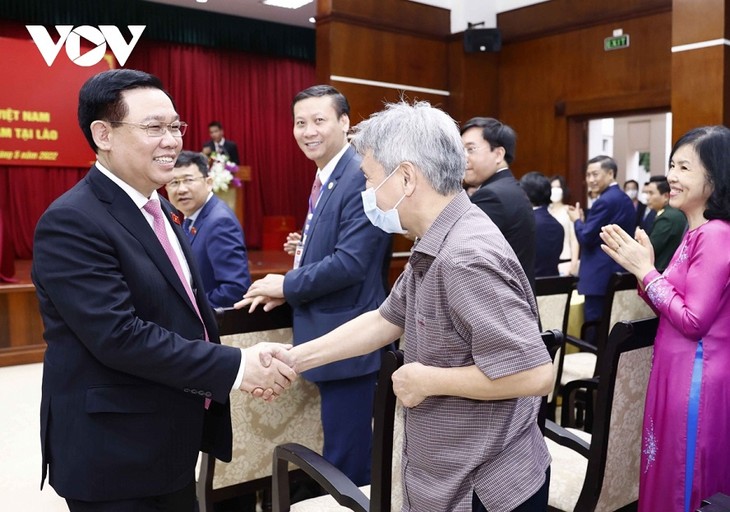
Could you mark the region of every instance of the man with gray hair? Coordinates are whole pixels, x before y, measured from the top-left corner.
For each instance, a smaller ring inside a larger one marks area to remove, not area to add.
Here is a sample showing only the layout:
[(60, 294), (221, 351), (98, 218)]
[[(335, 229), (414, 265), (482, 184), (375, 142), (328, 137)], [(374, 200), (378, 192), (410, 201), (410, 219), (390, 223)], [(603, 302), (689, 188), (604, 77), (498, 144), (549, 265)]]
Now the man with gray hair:
[(401, 337), (405, 363), (393, 376), (394, 390), (405, 406), (405, 433), (403, 464), (404, 511), (445, 510), (460, 512), (481, 511), (546, 510), (550, 458), (536, 420), (542, 396), (548, 393), (552, 384), (552, 364), (538, 331), (537, 309), (526, 274), (501, 232), (478, 207), (472, 204), (462, 187), (466, 159), (457, 126), (449, 116), (425, 102), (388, 104), (385, 110), (358, 124), (352, 144), (363, 157), (361, 166), (367, 180), (362, 206), (373, 224), (387, 231), (405, 230), (417, 240), (408, 264), (380, 309), (365, 313), (319, 338), (289, 350), (273, 349), (271, 353), (300, 372), (334, 361), (371, 352)]

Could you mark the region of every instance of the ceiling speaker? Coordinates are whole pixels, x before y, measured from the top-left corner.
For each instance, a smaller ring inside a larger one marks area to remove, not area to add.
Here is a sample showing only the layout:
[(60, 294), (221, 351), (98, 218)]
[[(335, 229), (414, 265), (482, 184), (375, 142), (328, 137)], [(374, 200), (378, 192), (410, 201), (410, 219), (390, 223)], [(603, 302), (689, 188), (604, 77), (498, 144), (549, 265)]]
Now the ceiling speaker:
[(477, 29), (467, 29), (464, 33), (464, 49), (466, 53), (485, 52), (497, 52), (501, 50), (501, 35), (498, 28), (481, 28)]

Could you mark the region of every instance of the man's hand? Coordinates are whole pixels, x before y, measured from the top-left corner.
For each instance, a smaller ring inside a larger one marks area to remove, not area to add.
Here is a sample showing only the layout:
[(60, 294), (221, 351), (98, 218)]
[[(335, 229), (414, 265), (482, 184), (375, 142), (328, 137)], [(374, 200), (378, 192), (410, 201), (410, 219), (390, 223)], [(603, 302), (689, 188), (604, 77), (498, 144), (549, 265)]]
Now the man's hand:
[(568, 205), (567, 213), (570, 219), (573, 223), (580, 219), (581, 221), (585, 222), (585, 217), (583, 209), (581, 207), (579, 201), (573, 206)]
[(429, 396), (423, 385), (428, 382), (428, 367), (416, 362), (403, 365), (393, 373), (392, 377), (394, 393), (401, 401), (405, 407), (414, 407), (420, 404), (423, 400)]
[(263, 278), (256, 281), (252, 284), (244, 296), (242, 300), (234, 304), (234, 308), (239, 309), (249, 306), (249, 312), (253, 312), (259, 304), (264, 304), (264, 311), (269, 311), (285, 302), (283, 291), (284, 276), (279, 274), (268, 274)]
[(285, 352), (291, 346), (271, 343), (260, 343), (245, 350), (246, 363), (243, 380), (240, 389), (251, 394), (256, 397), (260, 397), (267, 401), (273, 400), (285, 391), (297, 377), (296, 372), (286, 364), (273, 356), (281, 351)]
[(301, 241), (301, 234), (297, 232), (293, 232), (288, 234), (286, 241), (283, 245), (283, 248), (285, 252), (291, 255), (294, 255), (298, 246)]

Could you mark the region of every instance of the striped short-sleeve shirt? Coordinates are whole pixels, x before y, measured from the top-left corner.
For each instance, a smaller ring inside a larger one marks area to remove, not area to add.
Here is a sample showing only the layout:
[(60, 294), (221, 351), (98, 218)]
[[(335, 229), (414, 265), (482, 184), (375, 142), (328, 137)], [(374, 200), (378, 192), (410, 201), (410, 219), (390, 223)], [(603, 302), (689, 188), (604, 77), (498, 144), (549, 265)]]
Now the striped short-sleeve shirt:
[[(404, 329), (403, 345), (406, 363), (417, 361), (425, 365), (443, 367), (477, 366), (492, 380), (540, 366), (551, 361), (538, 330), (537, 309), (528, 280), (514, 253), (499, 230), (479, 208), (472, 205), (465, 193), (459, 193), (448, 205), (414, 247), (409, 263), (379, 311), (386, 320)], [(417, 406), (406, 410), (403, 459), (404, 511), (471, 511), (472, 491), (476, 493), (490, 512), (510, 511), (530, 497), (543, 485), (550, 458), (536, 420), (541, 398), (527, 397), (495, 401), (481, 401), (449, 396), (431, 396)]]

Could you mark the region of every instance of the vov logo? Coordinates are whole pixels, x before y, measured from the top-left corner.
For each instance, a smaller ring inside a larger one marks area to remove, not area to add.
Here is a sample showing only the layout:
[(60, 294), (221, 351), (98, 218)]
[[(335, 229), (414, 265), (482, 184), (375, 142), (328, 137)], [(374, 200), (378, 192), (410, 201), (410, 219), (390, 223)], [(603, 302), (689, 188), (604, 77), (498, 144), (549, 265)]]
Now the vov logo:
[[(99, 25), (98, 28), (87, 25), (79, 26), (75, 28), (71, 25), (56, 25), (55, 27), (60, 37), (55, 43), (44, 26), (38, 25), (25, 25), (48, 66), (52, 65), (65, 42), (66, 53), (71, 61), (80, 66), (87, 67), (95, 65), (103, 59), (107, 49), (107, 44), (121, 66), (125, 64), (146, 26), (142, 25), (129, 25), (128, 28), (132, 35), (131, 41), (127, 43), (118, 28), (112, 25)], [(82, 37), (96, 46), (85, 53), (81, 55), (81, 41)]]

